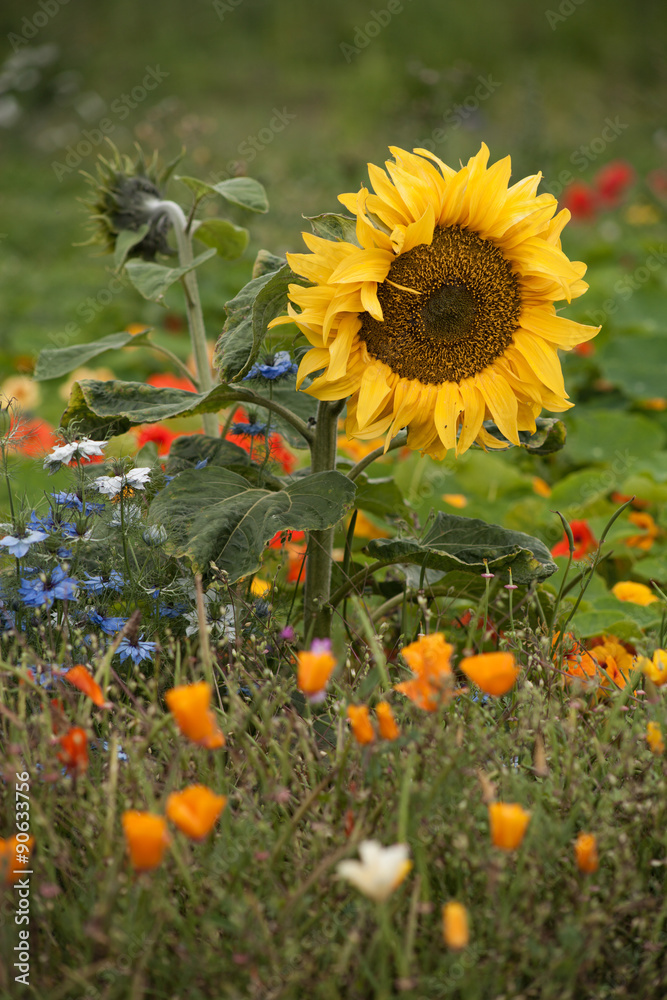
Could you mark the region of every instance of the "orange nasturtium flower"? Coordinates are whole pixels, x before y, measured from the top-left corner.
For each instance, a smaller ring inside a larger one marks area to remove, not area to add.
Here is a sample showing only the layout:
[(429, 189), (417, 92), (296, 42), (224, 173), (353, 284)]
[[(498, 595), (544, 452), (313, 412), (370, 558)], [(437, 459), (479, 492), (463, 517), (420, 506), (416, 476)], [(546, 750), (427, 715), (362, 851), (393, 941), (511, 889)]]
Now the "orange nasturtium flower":
[(638, 657), (638, 665), (646, 676), (651, 680), (656, 687), (660, 687), (667, 683), (667, 651), (662, 649), (655, 650), (652, 658), (642, 657)]
[(648, 721), (646, 731), (646, 739), (652, 753), (658, 755), (664, 753), (665, 749), (665, 743), (660, 725), (654, 721)]
[(0, 838), (0, 884), (14, 884), (22, 875), (21, 869), (27, 869), (29, 866), (16, 858), (30, 858), (35, 839), (31, 835), (26, 842), (19, 842), (16, 835), (6, 839)]
[(591, 656), (597, 661), (603, 688), (611, 688), (615, 686), (621, 689), (625, 687), (632, 673), (633, 667), (633, 656), (619, 641), (614, 635), (607, 635), (592, 641), (589, 651)]
[(167, 816), (181, 831), (194, 840), (200, 840), (208, 835), (228, 802), (226, 797), (217, 795), (204, 785), (191, 785), (182, 791), (173, 793), (168, 796), (166, 808)]
[(178, 686), (167, 691), (165, 697), (167, 705), (183, 735), (208, 749), (216, 749), (225, 745), (225, 737), (217, 726), (214, 714), (210, 708), (211, 686), (205, 681)]
[(145, 871), (153, 869), (159, 866), (162, 860), (164, 852), (170, 841), (165, 818), (151, 813), (133, 810), (123, 812), (122, 821), (127, 846), (130, 856), (131, 863), (136, 870)]
[(453, 677), (451, 667), (451, 657), (454, 647), (446, 642), (443, 633), (434, 633), (421, 637), (401, 650), (402, 655), (416, 676), (412, 679), (395, 685), (394, 689), (404, 694), (425, 711), (436, 711), (442, 701), (452, 695)]
[(330, 640), (324, 639), (314, 639), (310, 651), (301, 651), (297, 653), (297, 685), (299, 689), (311, 703), (319, 703), (325, 699), (327, 685), (337, 662), (332, 654)]
[(524, 809), (518, 804), (514, 803), (491, 802), (488, 807), (492, 841), (494, 845), (507, 851), (512, 851), (519, 847), (523, 839), (532, 814)]
[(82, 665), (76, 665), (64, 674), (64, 678), (70, 683), (90, 698), (94, 704), (100, 707), (105, 707), (105, 702), (102, 690), (95, 680), (90, 672)]
[(577, 867), (583, 873), (591, 874), (598, 870), (599, 865), (599, 861), (596, 838), (594, 834), (581, 832), (576, 839), (574, 848)]
[(643, 584), (630, 581), (620, 581), (613, 586), (611, 591), (618, 600), (634, 603), (643, 606), (645, 606), (658, 601), (658, 596), (650, 590), (650, 588)]
[(375, 739), (375, 733), (369, 717), (369, 712), (367, 706), (361, 706), (349, 705), (347, 708), (347, 716), (350, 722), (353, 733), (356, 740), (359, 744), (364, 745), (372, 743)]
[(645, 551), (649, 550), (660, 533), (660, 531), (653, 518), (649, 513), (640, 511), (632, 511), (628, 517), (629, 521), (641, 529), (641, 533), (625, 539), (625, 544), (631, 547), (635, 547)]
[(509, 652), (492, 652), (464, 658), (460, 664), (460, 669), (486, 694), (497, 697), (505, 694), (513, 687), (520, 672), (513, 654)]
[(388, 702), (384, 701), (380, 701), (376, 706), (375, 710), (378, 722), (378, 726), (381, 738), (386, 740), (393, 741), (400, 737), (400, 730), (395, 721), (392, 710)]
[(459, 902), (451, 901), (444, 905), (442, 909), (443, 938), (446, 945), (453, 950), (462, 950), (469, 944), (469, 929), (468, 914), (465, 906)]
[(68, 771), (78, 774), (85, 772), (88, 766), (88, 742), (85, 730), (80, 727), (71, 727), (60, 739), (61, 750), (57, 754), (58, 758), (66, 767)]

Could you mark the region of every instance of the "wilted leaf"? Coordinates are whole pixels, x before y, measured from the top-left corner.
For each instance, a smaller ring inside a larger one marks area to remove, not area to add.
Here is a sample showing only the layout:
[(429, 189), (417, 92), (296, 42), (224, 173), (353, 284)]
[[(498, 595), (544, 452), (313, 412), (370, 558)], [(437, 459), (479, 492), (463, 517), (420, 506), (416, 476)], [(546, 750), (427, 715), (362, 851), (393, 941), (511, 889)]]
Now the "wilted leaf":
[(128, 345), (135, 347), (144, 346), (149, 342), (150, 329), (141, 333), (133, 335), (125, 331), (108, 335), (98, 340), (57, 349), (48, 348), (41, 351), (37, 360), (33, 376), (36, 381), (44, 381), (60, 377), (78, 368), (99, 355), (110, 350), (122, 348)]
[(315, 235), (325, 239), (348, 242), (360, 247), (356, 234), (356, 219), (338, 214), (326, 213), (313, 217), (304, 217), (311, 223), (311, 227)]
[[(554, 418), (536, 418), (536, 432), (520, 431), (518, 435), (521, 447), (532, 453), (541, 455), (550, 454), (560, 450), (564, 447), (567, 434), (565, 425), (561, 420)], [(484, 421), (484, 429), (499, 441), (504, 442), (508, 448), (513, 446), (502, 434), (496, 425), (490, 421)]]

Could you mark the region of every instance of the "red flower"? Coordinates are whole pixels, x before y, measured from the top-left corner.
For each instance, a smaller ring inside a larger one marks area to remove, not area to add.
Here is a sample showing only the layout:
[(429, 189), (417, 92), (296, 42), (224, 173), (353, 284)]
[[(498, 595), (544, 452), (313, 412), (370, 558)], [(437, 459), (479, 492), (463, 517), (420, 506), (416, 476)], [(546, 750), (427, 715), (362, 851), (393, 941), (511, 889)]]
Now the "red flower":
[(581, 356), (586, 357), (590, 356), (594, 354), (596, 349), (594, 344), (591, 342), (585, 342), (574, 346), (574, 351)]
[(20, 454), (31, 457), (41, 457), (58, 443), (52, 428), (47, 422), (39, 419), (23, 419), (18, 424), (15, 442), (16, 451)]
[(646, 179), (649, 186), (655, 196), (662, 200), (667, 200), (667, 168), (657, 168), (649, 173)]
[[(582, 559), (589, 553), (595, 550), (598, 544), (586, 520), (573, 520), (570, 524), (574, 541), (574, 548), (573, 559)], [(563, 539), (551, 549), (552, 556), (569, 556), (569, 542), (566, 534), (564, 533)]]
[(58, 758), (66, 767), (69, 771), (77, 773), (85, 772), (88, 766), (88, 743), (85, 730), (80, 727), (72, 727), (59, 740), (62, 748), (58, 753)]
[(172, 431), (162, 424), (155, 424), (134, 428), (135, 433), (137, 433), (137, 440), (139, 449), (149, 442), (154, 442), (157, 446), (158, 455), (161, 456), (168, 454), (172, 443), (175, 438), (181, 436), (180, 434)]
[[(278, 463), (286, 474), (291, 474), (296, 464), (296, 458), (284, 444), (279, 434), (273, 432), (268, 439), (269, 459)], [(258, 447), (264, 447), (265, 439), (263, 435), (258, 435), (254, 438), (245, 434), (236, 434), (230, 433), (226, 435), (227, 440), (237, 445), (248, 453), (252, 450), (254, 456), (258, 452)], [(249, 418), (243, 408), (237, 408), (233, 417), (232, 426), (238, 423), (249, 423)]]
[(599, 171), (595, 178), (595, 187), (603, 202), (607, 205), (614, 205), (618, 203), (621, 197), (635, 180), (635, 171), (629, 163), (618, 159), (608, 164)]
[(190, 379), (168, 373), (157, 373), (148, 377), (146, 381), (149, 385), (160, 388), (174, 388), (192, 392), (197, 392), (195, 385)]
[(573, 219), (584, 220), (592, 220), (597, 213), (597, 205), (598, 197), (596, 192), (587, 184), (581, 181), (575, 181), (564, 190), (562, 201), (563, 206), (570, 210)]

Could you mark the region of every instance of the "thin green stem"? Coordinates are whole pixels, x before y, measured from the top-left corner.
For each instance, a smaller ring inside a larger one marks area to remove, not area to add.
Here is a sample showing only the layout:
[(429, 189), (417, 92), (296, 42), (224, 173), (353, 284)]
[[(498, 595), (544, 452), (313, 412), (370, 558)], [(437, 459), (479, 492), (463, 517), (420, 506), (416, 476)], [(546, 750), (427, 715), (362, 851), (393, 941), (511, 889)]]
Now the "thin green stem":
[(391, 451), (403, 446), (407, 440), (407, 431), (403, 430), (393, 438), (387, 447), (381, 446), (371, 452), (362, 459), (346, 474), (349, 479), (353, 481), (358, 477), (365, 468), (371, 464), (378, 458)]
[(267, 409), (279, 416), (291, 425), (311, 447), (314, 443), (315, 435), (305, 422), (295, 415), (286, 407), (274, 400), (265, 398), (248, 389), (233, 388), (229, 387), (225, 394), (223, 405), (229, 402), (241, 402)]
[(164, 346), (152, 342), (148, 345), (151, 349), (163, 354), (175, 365), (184, 377), (191, 381), (193, 380), (192, 373), (176, 354)]

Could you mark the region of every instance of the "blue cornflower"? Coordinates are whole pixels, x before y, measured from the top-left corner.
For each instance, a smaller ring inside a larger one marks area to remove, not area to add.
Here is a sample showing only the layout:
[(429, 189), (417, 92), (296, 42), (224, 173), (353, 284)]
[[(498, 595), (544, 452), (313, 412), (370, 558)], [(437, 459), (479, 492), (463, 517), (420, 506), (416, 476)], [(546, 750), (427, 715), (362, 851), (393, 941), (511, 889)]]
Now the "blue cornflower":
[(66, 572), (61, 566), (57, 566), (49, 575), (41, 575), (33, 579), (20, 578), (19, 594), (25, 606), (38, 607), (45, 606), (50, 607), (53, 603), (54, 599), (75, 600), (78, 584), (76, 579), (68, 577)]
[(66, 672), (65, 668), (55, 666), (51, 668), (43, 668), (38, 674), (35, 668), (29, 668), (29, 672), (35, 682), (46, 689), (52, 688), (54, 684), (62, 680), (62, 675)]
[(232, 434), (252, 437), (266, 436), (266, 424), (260, 423), (249, 423), (239, 422), (232, 425), (231, 432)]
[(105, 634), (112, 635), (116, 635), (125, 625), (129, 619), (121, 617), (105, 617), (93, 610), (89, 610), (88, 615), (89, 621), (98, 626)]
[(11, 610), (6, 606), (2, 600), (0, 600), (0, 632), (8, 631), (15, 628), (15, 619)]
[(151, 641), (142, 640), (138, 638), (132, 641), (128, 636), (121, 641), (117, 650), (122, 663), (129, 657), (135, 665), (139, 664), (145, 659), (151, 659), (157, 644)]
[[(118, 745), (117, 750), (117, 759), (121, 761), (127, 761), (129, 758), (127, 754), (122, 750), (122, 746)], [(102, 747), (104, 751), (108, 752), (109, 748), (109, 743), (105, 739), (102, 743)]]
[(27, 554), (31, 546), (46, 539), (47, 535), (44, 531), (36, 530), (32, 530), (20, 536), (5, 535), (0, 541), (0, 545), (8, 550), (9, 554), (17, 558), (20, 558)]
[(274, 355), (267, 358), (265, 363), (256, 362), (242, 381), (257, 379), (263, 379), (269, 381), (275, 381), (297, 372), (298, 368), (297, 364), (292, 362), (289, 352), (285, 351), (278, 351)]
[[(50, 494), (58, 505), (69, 508), (75, 509), (80, 513), (84, 513), (83, 504), (82, 500), (75, 494), (62, 491)], [(100, 513), (104, 511), (105, 507), (104, 503), (92, 502), (86, 502), (85, 516), (95, 513)]]
[(207, 458), (201, 460), (194, 466), (195, 470), (199, 470), (204, 468), (207, 466), (209, 459)]
[(99, 575), (97, 576), (87, 576), (86, 580), (81, 582), (81, 586), (89, 593), (97, 594), (107, 590), (122, 591), (125, 581), (121, 574), (117, 571), (113, 570), (106, 576)]

